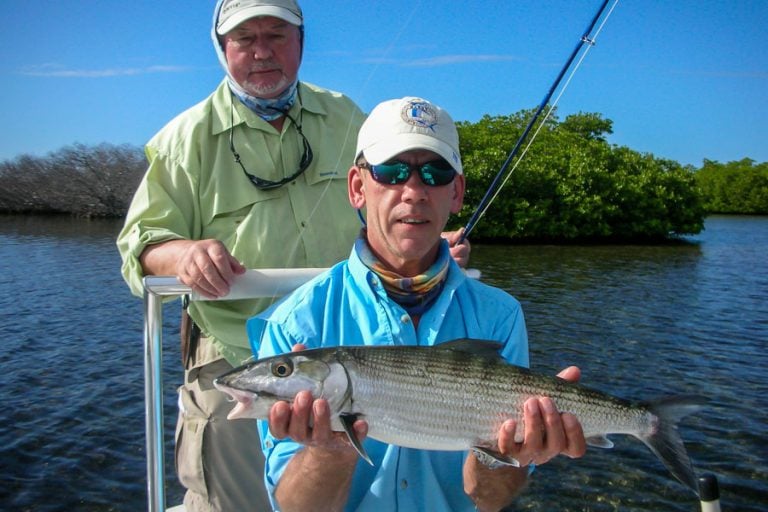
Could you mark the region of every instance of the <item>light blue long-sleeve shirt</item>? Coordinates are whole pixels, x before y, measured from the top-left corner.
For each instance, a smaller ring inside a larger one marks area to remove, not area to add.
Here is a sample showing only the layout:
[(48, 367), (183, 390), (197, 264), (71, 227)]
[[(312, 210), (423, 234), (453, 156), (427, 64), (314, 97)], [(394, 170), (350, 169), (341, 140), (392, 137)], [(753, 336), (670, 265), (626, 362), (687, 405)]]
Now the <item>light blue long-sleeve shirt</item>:
[[(290, 352), (293, 345), (301, 343), (311, 348), (345, 345), (433, 345), (460, 338), (494, 340), (502, 343), (501, 356), (511, 363), (528, 367), (528, 343), (523, 313), (519, 302), (504, 291), (466, 277), (464, 273), (452, 260), (442, 293), (420, 319), (417, 329), (404, 309), (389, 299), (378, 276), (366, 267), (353, 249), (350, 259), (338, 264), (286, 297), (278, 304), (247, 322), (248, 334), (254, 353), (261, 357)], [(363, 511), (475, 511), (474, 505), (464, 492), (462, 469), (467, 452), (430, 451), (404, 448), (366, 438), (363, 445), (375, 465), (359, 461), (354, 475), (346, 510)], [(266, 458), (265, 481), (274, 503), (274, 490), (291, 457), (303, 446), (289, 439), (278, 440), (270, 435), (266, 421), (259, 421), (259, 429)], [(448, 251), (447, 244), (443, 243), (441, 250)]]

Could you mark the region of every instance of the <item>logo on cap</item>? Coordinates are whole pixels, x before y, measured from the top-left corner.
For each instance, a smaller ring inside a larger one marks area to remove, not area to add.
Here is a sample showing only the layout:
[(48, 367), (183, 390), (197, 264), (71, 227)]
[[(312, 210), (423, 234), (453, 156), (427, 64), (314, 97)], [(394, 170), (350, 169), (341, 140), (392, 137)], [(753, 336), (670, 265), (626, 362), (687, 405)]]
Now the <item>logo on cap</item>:
[(405, 122), (414, 126), (431, 129), (434, 132), (434, 127), (437, 123), (437, 113), (434, 107), (429, 103), (425, 101), (416, 101), (412, 100), (405, 104), (401, 111), (401, 117)]
[(221, 12), (221, 17), (225, 17), (229, 15), (230, 11), (237, 10), (235, 9), (239, 9), (242, 7), (241, 2), (235, 1), (223, 7), (222, 11)]

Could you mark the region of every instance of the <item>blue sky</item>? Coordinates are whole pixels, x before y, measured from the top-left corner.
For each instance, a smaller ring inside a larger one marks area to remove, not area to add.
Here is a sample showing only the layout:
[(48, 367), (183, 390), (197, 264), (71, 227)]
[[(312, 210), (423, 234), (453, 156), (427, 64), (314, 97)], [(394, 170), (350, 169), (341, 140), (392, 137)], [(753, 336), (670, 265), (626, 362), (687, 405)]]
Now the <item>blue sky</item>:
[[(40, 156), (74, 143), (143, 144), (172, 117), (206, 97), (223, 78), (209, 36), (213, 0), (26, 0), (22, 2), (0, 1), (0, 114), (0, 161), (27, 153)], [(388, 1), (304, 0), (306, 43), (300, 79), (346, 93), (367, 112), (381, 100), (408, 95), (422, 96), (446, 108), (456, 120), (476, 121), (484, 114), (505, 115), (538, 105), (599, 6), (601, 0), (392, 0)], [(768, 0), (621, 0), (558, 104), (559, 118), (575, 112), (598, 112), (615, 123), (609, 142), (700, 167), (704, 158), (725, 162), (748, 157), (763, 163), (768, 157)]]

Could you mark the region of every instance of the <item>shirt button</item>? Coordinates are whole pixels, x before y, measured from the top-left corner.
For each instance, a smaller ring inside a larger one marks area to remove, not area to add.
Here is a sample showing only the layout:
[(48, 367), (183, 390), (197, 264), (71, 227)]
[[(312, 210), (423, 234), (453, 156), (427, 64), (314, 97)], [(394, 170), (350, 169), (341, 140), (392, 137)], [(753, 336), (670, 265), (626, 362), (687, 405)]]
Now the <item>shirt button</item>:
[(407, 314), (403, 314), (401, 317), (401, 322), (404, 324), (406, 324), (410, 322), (411, 320), (410, 316)]
[(406, 479), (403, 479), (401, 482), (401, 488), (403, 489), (407, 489), (408, 485), (408, 483)]

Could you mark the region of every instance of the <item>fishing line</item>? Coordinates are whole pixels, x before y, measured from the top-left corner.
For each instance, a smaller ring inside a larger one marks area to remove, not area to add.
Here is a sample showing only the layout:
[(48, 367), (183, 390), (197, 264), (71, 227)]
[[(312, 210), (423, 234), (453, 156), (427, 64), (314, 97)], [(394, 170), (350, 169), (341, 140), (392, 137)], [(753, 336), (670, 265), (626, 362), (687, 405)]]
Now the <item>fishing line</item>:
[[(358, 94), (362, 96), (364, 91), (372, 81), (375, 75), (388, 56), (392, 53), (397, 43), (415, 16), (422, 2), (412, 2), (412, 9), (402, 24), (402, 28), (395, 33), (390, 43), (385, 48), (378, 61), (368, 74), (367, 78), (363, 81)], [(299, 233), (295, 241), (287, 252), (287, 257), (286, 261), (292, 261), (299, 248), (303, 233), (307, 229), (312, 219), (315, 215), (321, 203), (324, 199), (334, 179), (328, 179), (318, 199), (310, 211), (304, 225), (300, 228)], [(356, 145), (357, 132), (353, 132), (352, 128), (353, 124), (353, 117), (349, 118), (346, 130), (345, 143), (351, 136), (353, 146)], [(341, 155), (336, 163), (336, 168), (344, 168), (345, 163), (340, 161)], [(272, 300), (273, 304), (280, 297), (275, 297)], [(346, 165), (351, 166), (353, 162), (347, 162)], [(306, 45), (306, 35), (304, 42)]]
[[(590, 36), (598, 21), (602, 17), (606, 7), (610, 0), (604, 0), (602, 4), (585, 32), (582, 36), (534, 114), (494, 179), (465, 227), (458, 243), (460, 243), (466, 238), (489, 208), (525, 155), (542, 128), (550, 117), (554, 109), (589, 51), (596, 43), (596, 39), (615, 8), (619, 0), (615, 0), (608, 12), (603, 19), (594, 35)], [(586, 49), (582, 53), (581, 57), (568, 76), (564, 85), (546, 113), (544, 118), (533, 134), (512, 168), (507, 172), (509, 166), (543, 110), (550, 101), (555, 91), (576, 57), (586, 44)]]

